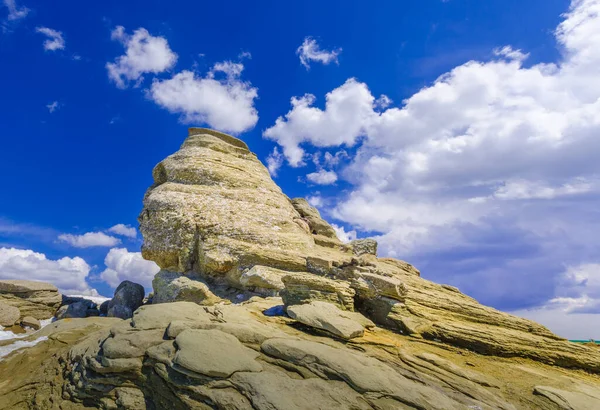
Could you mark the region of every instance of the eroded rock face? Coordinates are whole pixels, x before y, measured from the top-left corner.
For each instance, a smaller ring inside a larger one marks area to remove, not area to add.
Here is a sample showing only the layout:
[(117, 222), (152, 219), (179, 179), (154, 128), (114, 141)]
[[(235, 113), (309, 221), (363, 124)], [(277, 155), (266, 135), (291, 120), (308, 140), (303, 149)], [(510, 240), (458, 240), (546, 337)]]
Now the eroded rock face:
[(263, 265), (277, 268), (297, 270), (305, 266), (305, 256), (314, 245), (314, 240), (293, 219), (301, 217), (278, 186), (271, 179), (267, 170), (242, 141), (218, 132), (201, 128), (190, 130), (190, 134), (177, 153), (170, 156), (157, 165), (153, 172), (154, 184), (146, 193), (143, 210), (139, 218), (141, 231), (144, 237), (142, 252), (144, 258), (155, 261), (162, 269), (183, 273), (192, 271), (223, 279), (228, 275), (233, 282), (237, 282), (242, 268), (250, 268), (255, 265)]
[(40, 320), (53, 317), (58, 308), (61, 306), (62, 298), (56, 287), (50, 283), (22, 280), (0, 280), (0, 303), (15, 307), (19, 309), (21, 317), (30, 316)]
[(190, 134), (179, 151), (158, 164), (153, 171), (155, 183), (147, 192), (140, 217), (141, 231), (144, 237), (143, 255), (168, 270), (192, 277), (206, 278), (208, 284), (223, 284), (265, 295), (281, 294), (286, 307), (318, 301), (331, 303), (343, 310), (357, 310), (375, 322), (404, 335), (435, 340), (490, 355), (528, 358), (565, 367), (572, 367), (600, 373), (600, 352), (561, 339), (539, 324), (486, 307), (451, 286), (435, 284), (420, 277), (420, 272), (409, 263), (389, 258), (378, 258), (376, 241), (361, 239), (349, 244), (342, 244), (329, 224), (303, 199), (289, 200), (271, 179), (266, 169), (241, 140), (208, 129), (190, 129)]

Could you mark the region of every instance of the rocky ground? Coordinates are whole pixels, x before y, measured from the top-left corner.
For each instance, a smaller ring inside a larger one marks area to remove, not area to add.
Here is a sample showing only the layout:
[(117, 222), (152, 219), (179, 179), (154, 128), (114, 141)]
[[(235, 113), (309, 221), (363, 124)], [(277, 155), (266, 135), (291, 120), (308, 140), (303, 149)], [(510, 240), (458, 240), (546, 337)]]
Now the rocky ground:
[(190, 135), (180, 150), (154, 168), (154, 184), (146, 194), (139, 224), (144, 238), (143, 255), (163, 268), (153, 281), (154, 292), (149, 300), (130, 282), (118, 287), (112, 300), (97, 310), (112, 317), (95, 317), (85, 309), (87, 318), (68, 318), (64, 313), (75, 308), (57, 308), (62, 319), (23, 340), (40, 342), (28, 349), (11, 353), (0, 364), (0, 388), (0, 408), (72, 409), (77, 408), (132, 409), (513, 409), (600, 409), (600, 349), (564, 341), (541, 325), (483, 306), (454, 287), (428, 282), (413, 265), (395, 259), (377, 258), (377, 242), (368, 239), (342, 244), (329, 224), (304, 199), (289, 200), (271, 179), (267, 171), (241, 140), (210, 130), (190, 128)]

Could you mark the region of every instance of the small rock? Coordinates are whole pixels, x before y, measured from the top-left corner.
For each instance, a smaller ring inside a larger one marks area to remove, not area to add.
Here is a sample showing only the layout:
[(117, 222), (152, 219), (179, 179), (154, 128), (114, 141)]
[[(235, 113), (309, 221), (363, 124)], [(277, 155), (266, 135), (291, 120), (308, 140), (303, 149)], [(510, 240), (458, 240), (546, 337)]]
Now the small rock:
[(278, 305), (267, 309), (262, 312), (266, 316), (274, 317), (275, 316), (284, 316), (286, 312), (285, 305)]
[(39, 320), (30, 316), (25, 316), (21, 321), (21, 326), (23, 327), (27, 327), (31, 328), (35, 330), (39, 330), (41, 328), (41, 324)]
[(0, 326), (7, 327), (13, 326), (19, 319), (21, 314), (19, 309), (13, 306), (8, 305), (4, 303), (0, 303)]

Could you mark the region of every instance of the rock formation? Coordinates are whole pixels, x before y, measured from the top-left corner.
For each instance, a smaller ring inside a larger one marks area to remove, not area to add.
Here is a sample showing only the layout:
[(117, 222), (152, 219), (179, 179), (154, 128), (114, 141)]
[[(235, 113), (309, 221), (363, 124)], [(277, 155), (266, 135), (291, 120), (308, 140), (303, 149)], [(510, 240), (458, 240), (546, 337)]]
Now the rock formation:
[(30, 316), (39, 320), (46, 319), (53, 317), (56, 311), (62, 305), (62, 298), (55, 286), (48, 283), (22, 280), (0, 280), (0, 303), (18, 308), (20, 312), (20, 317)]
[(453, 287), (427, 282), (416, 268), (404, 261), (377, 257), (377, 243), (369, 238), (343, 244), (320, 214), (303, 199), (288, 199), (271, 179), (266, 169), (242, 141), (212, 130), (193, 128), (180, 150), (154, 167), (154, 183), (147, 192), (139, 219), (144, 241), (142, 256), (155, 262), (163, 269), (154, 278), (152, 303), (136, 308), (131, 319), (93, 318), (59, 321), (24, 339), (25, 343), (47, 337), (21, 355), (17, 352), (0, 361), (0, 374), (12, 374), (11, 380), (0, 381), (0, 408), (74, 409), (85, 408), (120, 409), (244, 409), (274, 410), (343, 409), (564, 409), (583, 410), (600, 408), (600, 349), (567, 342), (539, 324), (486, 307)]

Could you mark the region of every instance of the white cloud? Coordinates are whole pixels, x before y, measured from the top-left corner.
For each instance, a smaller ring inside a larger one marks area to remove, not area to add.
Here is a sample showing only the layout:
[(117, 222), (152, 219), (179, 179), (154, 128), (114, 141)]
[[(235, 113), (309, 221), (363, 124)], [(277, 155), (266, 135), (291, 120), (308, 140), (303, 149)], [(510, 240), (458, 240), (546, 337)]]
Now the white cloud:
[(122, 281), (127, 280), (143, 285), (146, 288), (151, 288), (153, 276), (161, 269), (154, 262), (143, 259), (141, 252), (130, 252), (126, 249), (122, 248), (114, 248), (110, 250), (105, 258), (106, 269), (99, 276), (112, 287), (117, 287)]
[[(180, 113), (182, 122), (206, 123), (211, 127), (227, 132), (239, 133), (253, 128), (258, 120), (258, 114), (253, 102), (257, 96), (257, 89), (239, 78), (244, 67), (241, 63), (226, 62), (216, 63), (205, 77), (200, 77), (190, 71), (185, 70), (166, 80), (154, 80), (148, 94), (154, 102), (173, 113)], [(217, 78), (219, 74), (224, 74), (225, 78)]]
[(337, 174), (333, 171), (327, 171), (322, 169), (320, 170), (306, 175), (307, 179), (314, 184), (321, 185), (330, 185), (335, 183), (338, 179)]
[(268, 171), (272, 177), (276, 177), (279, 169), (283, 163), (283, 156), (280, 152), (276, 146), (266, 159)]
[(338, 238), (339, 239), (344, 243), (349, 243), (349, 242), (354, 240), (357, 238), (357, 234), (356, 230), (353, 230), (346, 232), (344, 227), (343, 226), (339, 226), (335, 224), (331, 224), (331, 225), (335, 232)]
[(324, 205), (324, 203), (323, 199), (320, 195), (316, 194), (318, 195), (314, 195), (307, 197), (307, 201), (311, 206), (319, 208), (320, 207)]
[(506, 308), (530, 304), (542, 304), (557, 297), (555, 280), (561, 275), (560, 264), (575, 265), (584, 261), (598, 262), (600, 247), (591, 234), (600, 228), (597, 214), (600, 198), (598, 187), (600, 138), (600, 0), (575, 0), (555, 33), (562, 56), (556, 63), (524, 64), (528, 54), (510, 47), (498, 48), (490, 61), (470, 61), (453, 69), (405, 100), (402, 106), (381, 110), (366, 84), (353, 79), (328, 93), (323, 109), (316, 106), (316, 98), (311, 95), (292, 98), (292, 109), (264, 132), (264, 136), (277, 142), (291, 167), (302, 166), (307, 156), (322, 147), (355, 146), (356, 153), (337, 174), (354, 186), (351, 190), (327, 202), (335, 205), (328, 214), (363, 231), (378, 231), (381, 253), (409, 259), (420, 259), (436, 279), (460, 284), (482, 301)]
[(65, 48), (65, 41), (62, 35), (62, 32), (46, 27), (37, 27), (36, 32), (43, 34), (48, 37), (43, 44), (45, 51), (52, 51), (61, 50)]
[(178, 56), (170, 48), (167, 41), (164, 37), (157, 36), (153, 36), (144, 28), (140, 28), (134, 31), (133, 35), (128, 35), (123, 26), (118, 26), (111, 32), (111, 38), (120, 42), (125, 47), (125, 54), (117, 58), (115, 62), (106, 64), (109, 78), (120, 88), (126, 88), (130, 82), (135, 82), (136, 86), (143, 81), (143, 74), (148, 73), (157, 74), (168, 70), (176, 64)]
[(108, 229), (108, 231), (115, 234), (124, 236), (130, 238), (136, 238), (137, 236), (137, 229), (129, 225), (119, 224), (118, 224)]
[(78, 248), (99, 247), (111, 247), (121, 243), (120, 239), (107, 235), (102, 232), (89, 232), (82, 235), (62, 234), (58, 236), (58, 239), (71, 245)]
[(59, 288), (62, 293), (76, 293), (93, 295), (98, 293), (90, 287), (86, 281), (91, 267), (80, 257), (76, 257), (72, 258), (66, 257), (56, 260), (47, 259), (46, 255), (29, 250), (10, 248), (0, 248), (0, 279), (15, 279), (41, 281), (52, 283)]
[(307, 94), (302, 97), (295, 97), (291, 99), (292, 109), (283, 117), (279, 117), (274, 125), (266, 130), (263, 134), (266, 138), (274, 140), (283, 148), (283, 152), (290, 165), (295, 167), (303, 165), (304, 150), (298, 145), (304, 142), (308, 142), (318, 147), (330, 147), (344, 144), (350, 146), (354, 145), (358, 138), (367, 132), (366, 126), (375, 114), (373, 110), (374, 98), (366, 85), (350, 78), (345, 84), (326, 95), (326, 102), (325, 111), (312, 106), (317, 98), (313, 95)]
[(4, 4), (7, 8), (9, 13), (7, 17), (8, 21), (15, 21), (26, 17), (30, 11), (30, 9), (24, 6), (18, 7), (15, 0), (4, 0)]
[(60, 108), (60, 105), (58, 101), (54, 101), (47, 105), (46, 106), (51, 114), (52, 113), (56, 111), (56, 110)]
[(341, 48), (329, 51), (325, 50), (322, 50), (315, 39), (311, 37), (306, 37), (301, 45), (296, 51), (296, 53), (299, 57), (301, 62), (306, 68), (308, 71), (311, 62), (318, 62), (327, 65), (333, 62), (339, 65), (338, 56), (342, 50)]

